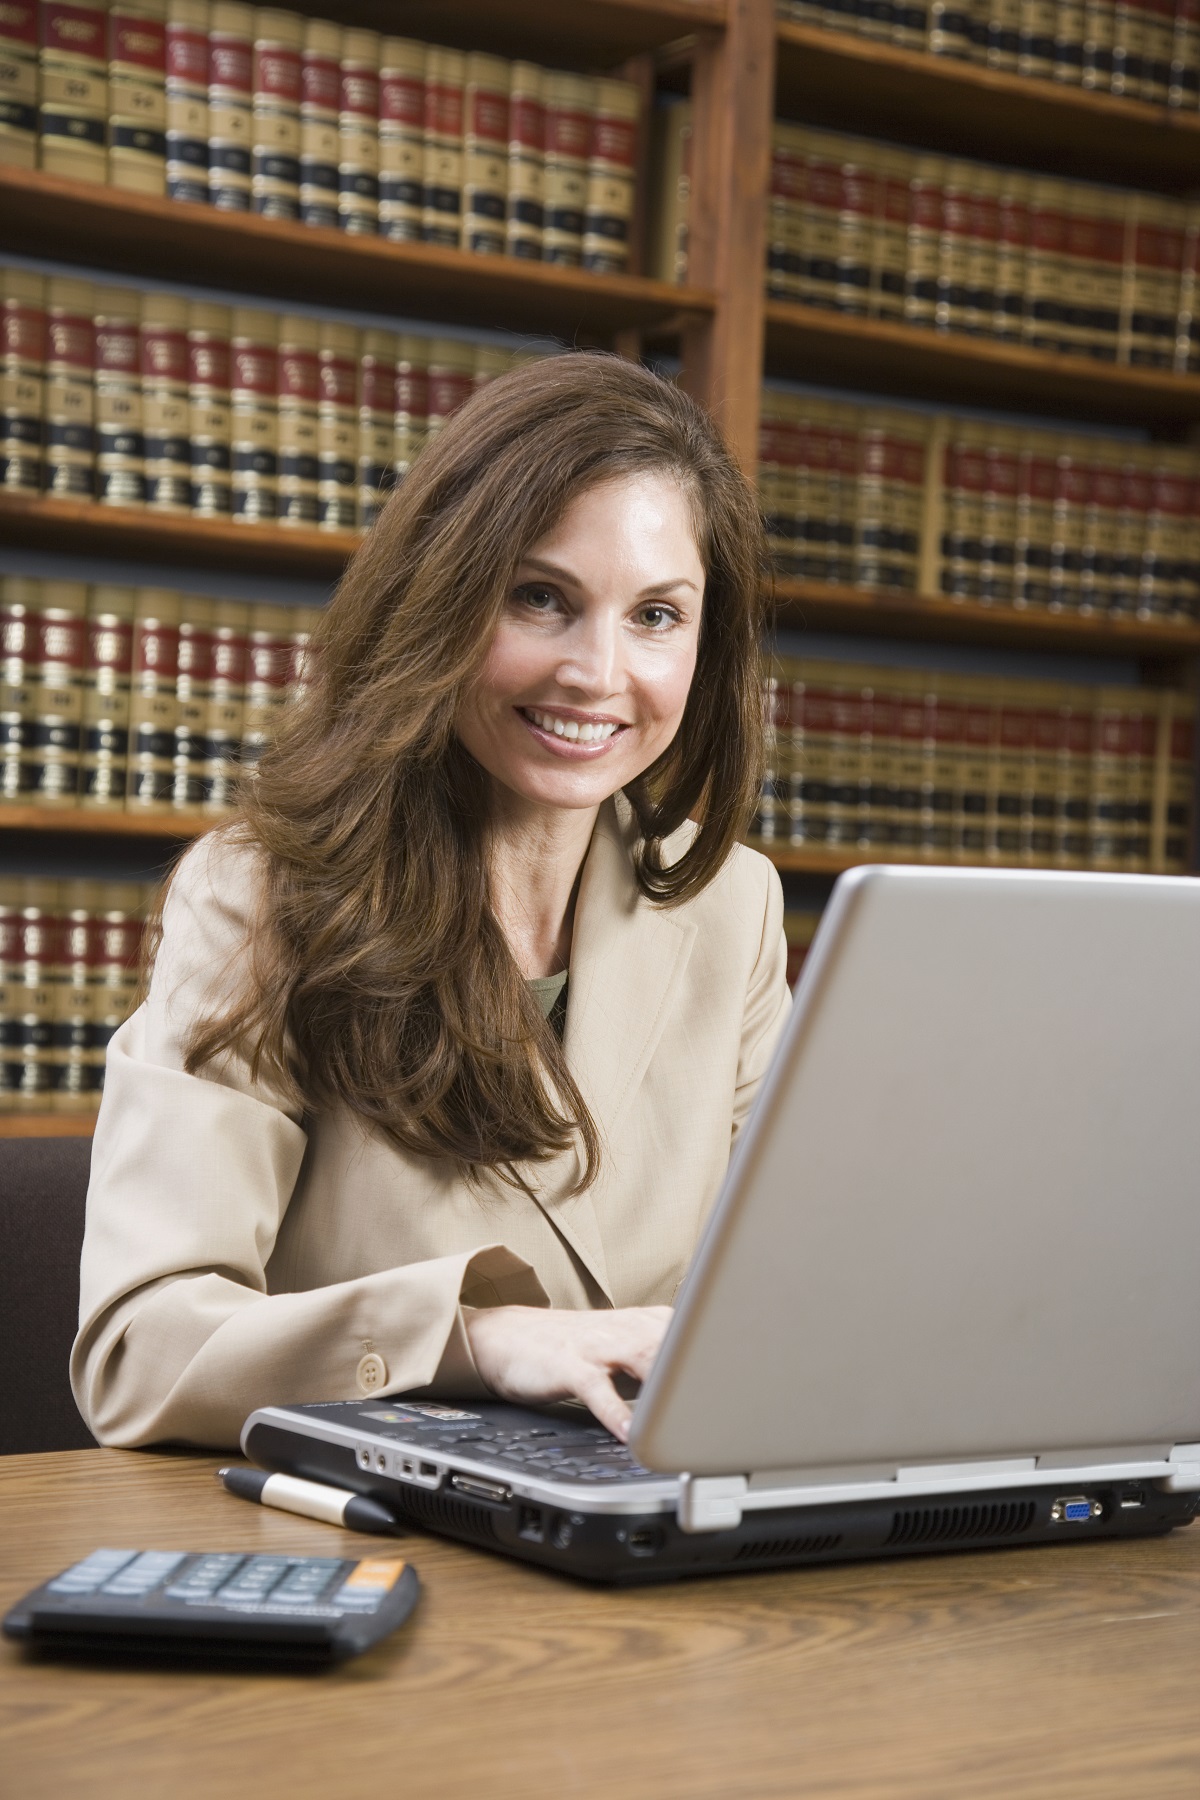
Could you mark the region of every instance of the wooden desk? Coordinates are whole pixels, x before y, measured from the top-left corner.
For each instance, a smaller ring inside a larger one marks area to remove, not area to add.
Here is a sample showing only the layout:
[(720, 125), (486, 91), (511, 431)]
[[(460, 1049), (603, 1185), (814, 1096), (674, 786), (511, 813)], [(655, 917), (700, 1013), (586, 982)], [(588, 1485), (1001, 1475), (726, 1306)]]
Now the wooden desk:
[[(367, 1657), (330, 1674), (293, 1676), (94, 1669), (26, 1663), (14, 1645), (0, 1649), (0, 1791), (16, 1800), (182, 1800), (226, 1794), (266, 1800), (354, 1800), (369, 1794), (443, 1800), (792, 1800), (795, 1795), (885, 1800), (1174, 1797), (1200, 1794), (1200, 1526), (1143, 1545), (1000, 1551), (719, 1578), (627, 1592), (592, 1589), (429, 1537), (408, 1540), (426, 1592), (408, 1628)], [(216, 1488), (209, 1458), (98, 1451), (0, 1459), (0, 1602), (5, 1608), (30, 1586), (100, 1544), (362, 1554), (381, 1542), (239, 1503)]]

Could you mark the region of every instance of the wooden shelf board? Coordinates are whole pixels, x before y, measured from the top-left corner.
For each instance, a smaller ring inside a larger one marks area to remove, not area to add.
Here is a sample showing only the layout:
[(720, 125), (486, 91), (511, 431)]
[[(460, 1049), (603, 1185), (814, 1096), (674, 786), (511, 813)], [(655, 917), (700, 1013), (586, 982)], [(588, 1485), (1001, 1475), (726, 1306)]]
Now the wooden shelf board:
[(95, 1113), (68, 1114), (0, 1112), (0, 1138), (59, 1137), (92, 1137), (95, 1126)]
[[(583, 6), (564, 6), (561, 0), (519, 0), (519, 4), (496, 5), (496, 0), (405, 0), (402, 23), (398, 24), (396, 0), (343, 0), (336, 10), (339, 23), (363, 25), (391, 34), (400, 28), (408, 36), (467, 49), (485, 50), (504, 55), (522, 55), (555, 67), (610, 67), (630, 55), (664, 46), (698, 29), (720, 30), (726, 22), (726, 0), (588, 0)], [(321, 18), (329, 15), (329, 7), (316, 1), (301, 9)]]
[(768, 374), (961, 405), (980, 405), (1175, 431), (1200, 418), (1200, 376), (1131, 368), (868, 319), (795, 303), (773, 300), (766, 305), (766, 365)]
[(875, 590), (778, 578), (775, 589), (777, 625), (786, 629), (828, 631), (981, 644), (1033, 650), (1058, 650), (1080, 654), (1174, 658), (1200, 655), (1200, 623), (1094, 617), (955, 601), (939, 596), (919, 596), (902, 590)]
[(0, 491), (0, 543), (26, 548), (131, 560), (149, 560), (191, 568), (226, 568), (335, 583), (361, 540), (357, 532), (237, 524), (227, 521), (139, 509), (108, 507), (89, 502)]
[(201, 836), (216, 824), (224, 822), (224, 817), (176, 817), (169, 813), (110, 812), (77, 807), (54, 808), (0, 803), (0, 831), (30, 831), (64, 835), (84, 834), (90, 836), (143, 837), (171, 841), (181, 841)]
[(1122, 184), (1184, 193), (1200, 184), (1200, 113), (1165, 108), (1051, 81), (1036, 80), (812, 26), (780, 22), (777, 46), (777, 108), (781, 114), (848, 131), (896, 139), (926, 148)]
[(487, 257), (430, 245), (407, 245), (130, 193), (109, 187), (0, 166), (0, 246), (11, 251), (166, 280), (205, 284), (276, 299), (356, 307), (391, 315), (557, 335), (569, 341), (606, 341), (619, 331), (643, 327), (671, 331), (679, 320), (707, 317), (715, 307), (714, 295), (638, 277), (603, 276), (506, 257)]

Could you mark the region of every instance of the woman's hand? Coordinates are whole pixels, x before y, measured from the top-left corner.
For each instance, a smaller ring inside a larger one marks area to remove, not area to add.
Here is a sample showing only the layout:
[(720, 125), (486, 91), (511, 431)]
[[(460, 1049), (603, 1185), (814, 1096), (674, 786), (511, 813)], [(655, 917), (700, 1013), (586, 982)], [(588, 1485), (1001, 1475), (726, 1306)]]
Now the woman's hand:
[(575, 1398), (587, 1405), (598, 1421), (623, 1442), (627, 1440), (632, 1409), (613, 1386), (613, 1374), (622, 1371), (640, 1381), (646, 1378), (659, 1348), (673, 1309), (663, 1306), (597, 1311), (554, 1310), (520, 1306), (504, 1306), (487, 1309), (463, 1308), (467, 1334), (476, 1367), (487, 1386), (500, 1398), (532, 1405)]

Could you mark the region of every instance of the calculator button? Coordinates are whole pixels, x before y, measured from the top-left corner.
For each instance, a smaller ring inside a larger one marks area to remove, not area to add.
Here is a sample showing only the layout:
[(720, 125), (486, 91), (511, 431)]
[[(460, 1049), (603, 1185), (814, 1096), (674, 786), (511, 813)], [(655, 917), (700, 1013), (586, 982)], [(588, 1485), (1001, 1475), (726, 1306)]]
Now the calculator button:
[(55, 1593), (91, 1593), (133, 1561), (138, 1552), (131, 1549), (101, 1549), (94, 1552), (48, 1584), (48, 1591)]
[(284, 1576), (292, 1565), (292, 1559), (282, 1557), (259, 1556), (250, 1558), (241, 1570), (218, 1590), (220, 1601), (260, 1602)]
[(186, 1552), (144, 1552), (129, 1563), (99, 1589), (100, 1594), (117, 1598), (139, 1598), (146, 1595), (170, 1575), (185, 1560)]
[(356, 1612), (374, 1612), (399, 1578), (406, 1565), (402, 1559), (376, 1558), (361, 1561), (332, 1597), (332, 1604), (345, 1610)]
[(220, 1585), (231, 1577), (247, 1558), (236, 1553), (204, 1555), (198, 1558), (165, 1592), (167, 1599), (198, 1600), (210, 1597)]
[(345, 1566), (342, 1558), (329, 1559), (321, 1558), (297, 1564), (271, 1593), (270, 1602), (273, 1606), (278, 1603), (313, 1600), (322, 1594), (336, 1574)]

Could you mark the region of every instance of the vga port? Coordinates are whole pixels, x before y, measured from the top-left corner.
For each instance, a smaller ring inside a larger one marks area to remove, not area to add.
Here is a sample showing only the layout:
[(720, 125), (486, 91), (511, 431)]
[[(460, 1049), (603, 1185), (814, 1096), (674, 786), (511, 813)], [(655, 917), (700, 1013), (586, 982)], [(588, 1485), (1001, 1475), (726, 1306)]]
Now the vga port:
[(1059, 1523), (1082, 1523), (1102, 1517), (1103, 1505), (1098, 1499), (1083, 1495), (1072, 1495), (1057, 1498), (1053, 1501), (1050, 1512), (1051, 1521)]

